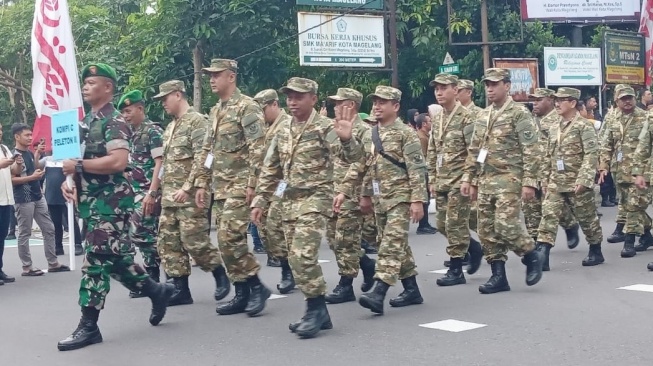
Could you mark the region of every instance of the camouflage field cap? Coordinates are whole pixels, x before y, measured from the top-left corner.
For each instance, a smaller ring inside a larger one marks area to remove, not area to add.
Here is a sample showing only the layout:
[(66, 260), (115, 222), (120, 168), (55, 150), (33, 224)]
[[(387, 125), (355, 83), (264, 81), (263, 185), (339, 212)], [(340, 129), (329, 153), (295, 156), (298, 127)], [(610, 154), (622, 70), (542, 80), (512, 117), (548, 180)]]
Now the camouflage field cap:
[(338, 88), (336, 95), (330, 96), (327, 99), (335, 101), (349, 100), (353, 101), (361, 105), (363, 97), (361, 93), (353, 89), (347, 88)]
[(279, 99), (277, 92), (273, 89), (265, 89), (256, 94), (253, 99), (260, 104), (263, 105), (273, 101), (278, 101)]
[(615, 87), (615, 96), (618, 100), (624, 97), (629, 96), (635, 97), (636, 95), (634, 88), (633, 89), (630, 85), (624, 84), (620, 84)]
[(463, 89), (468, 89), (473, 90), (474, 88), (474, 82), (470, 80), (464, 79), (462, 79), (458, 81), (458, 88)]
[(137, 103), (142, 102), (143, 102), (143, 95), (141, 91), (139, 90), (134, 90), (124, 94), (120, 99), (117, 106), (120, 111), (124, 108)]
[[(555, 91), (547, 88), (536, 88), (533, 94), (529, 94), (529, 97), (534, 98), (540, 98), (553, 97), (555, 93)], [(559, 90), (561, 89), (560, 87)]]
[(293, 91), (301, 93), (308, 93), (317, 94), (318, 88), (318, 84), (314, 81), (310, 79), (295, 77), (288, 79), (287, 85), (279, 89), (279, 92), (286, 94), (289, 91)]
[(457, 76), (446, 73), (440, 73), (440, 74), (435, 75), (434, 80), (430, 81), (429, 85), (434, 88), (437, 84), (444, 85), (450, 85), (452, 84), (457, 86), (459, 81), (458, 77)]
[(152, 98), (156, 99), (160, 99), (166, 96), (171, 93), (179, 91), (185, 93), (186, 91), (185, 87), (183, 82), (179, 80), (173, 80), (162, 83), (159, 87), (159, 93)]
[(506, 81), (510, 81), (510, 71), (506, 69), (500, 68), (490, 68), (486, 70), (485, 71), (483, 81), (489, 81), (496, 82), (506, 80)]
[(393, 100), (400, 101), (401, 99), (402, 92), (398, 89), (388, 86), (377, 86), (374, 93), (368, 95), (368, 98), (374, 98), (374, 97), (387, 100)]
[(560, 87), (554, 95), (557, 98), (569, 98), (580, 99), (581, 93), (579, 89), (567, 87)]
[(99, 76), (105, 77), (115, 81), (117, 80), (117, 76), (116, 72), (114, 68), (106, 64), (102, 63), (94, 63), (88, 65), (83, 69), (82, 74), (82, 80), (84, 80), (88, 77)]
[(237, 61), (229, 59), (212, 59), (210, 67), (203, 68), (202, 71), (209, 74), (212, 73), (216, 73), (221, 72), (225, 70), (230, 70), (236, 72), (238, 67)]

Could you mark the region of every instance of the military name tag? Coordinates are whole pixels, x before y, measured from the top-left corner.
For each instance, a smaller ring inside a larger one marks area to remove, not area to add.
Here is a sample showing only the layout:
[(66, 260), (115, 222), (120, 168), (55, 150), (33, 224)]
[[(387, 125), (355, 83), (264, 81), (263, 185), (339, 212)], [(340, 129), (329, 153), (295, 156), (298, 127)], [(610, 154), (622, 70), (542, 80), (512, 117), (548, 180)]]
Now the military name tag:
[(617, 162), (622, 162), (623, 160), (623, 155), (622, 151), (618, 151), (617, 154)]
[(482, 163), (484, 163), (487, 157), (488, 151), (487, 149), (483, 148), (481, 150), (480, 148), (479, 154), (477, 158), (477, 162)]
[(380, 185), (379, 181), (375, 180), (374, 179), (372, 183), (373, 189), (373, 194), (376, 196), (381, 196)]
[(164, 167), (162, 166), (161, 165), (158, 176), (159, 180), (161, 180), (163, 178), (164, 174)]
[(557, 167), (557, 170), (560, 171), (564, 171), (564, 164), (563, 159), (558, 159), (556, 163)]
[(438, 168), (442, 167), (443, 161), (443, 155), (441, 154), (440, 153), (437, 157), (437, 166)]
[(204, 166), (204, 167), (208, 169), (212, 169), (213, 161), (214, 157), (212, 153), (208, 153), (208, 154), (205, 161)]
[(280, 181), (274, 194), (276, 196), (280, 198), (282, 198), (285, 191), (287, 187), (287, 181), (286, 183), (283, 179), (282, 181)]

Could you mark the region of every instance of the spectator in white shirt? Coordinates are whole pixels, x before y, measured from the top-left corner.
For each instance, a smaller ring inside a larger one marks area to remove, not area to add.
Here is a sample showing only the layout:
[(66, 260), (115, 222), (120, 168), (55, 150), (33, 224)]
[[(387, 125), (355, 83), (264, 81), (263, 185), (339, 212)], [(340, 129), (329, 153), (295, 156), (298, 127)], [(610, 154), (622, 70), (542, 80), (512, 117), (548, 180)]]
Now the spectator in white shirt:
[[(7, 283), (15, 282), (15, 278), (6, 275), (3, 270), (3, 257), (6, 237), (10, 221), (11, 209), (14, 203), (13, 190), (11, 180), (11, 176), (20, 173), (22, 166), (22, 157), (15, 159), (7, 146), (0, 144), (0, 285)], [(0, 126), (0, 141), (2, 140), (3, 134), (2, 128)]]

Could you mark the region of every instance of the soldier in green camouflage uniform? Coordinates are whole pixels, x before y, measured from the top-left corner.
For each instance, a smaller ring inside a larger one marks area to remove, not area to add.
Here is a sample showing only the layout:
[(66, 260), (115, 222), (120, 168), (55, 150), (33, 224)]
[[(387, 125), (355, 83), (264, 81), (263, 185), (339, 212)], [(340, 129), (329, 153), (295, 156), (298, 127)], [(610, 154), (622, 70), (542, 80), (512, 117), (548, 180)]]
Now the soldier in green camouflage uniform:
[[(131, 126), (132, 133), (131, 148), (129, 159), (131, 168), (128, 178), (134, 190), (135, 196), (133, 212), (130, 219), (130, 240), (139, 250), (143, 258), (146, 271), (154, 281), (159, 282), (160, 274), (159, 267), (160, 261), (156, 245), (160, 207), (159, 191), (160, 181), (158, 177), (162, 162), (163, 146), (162, 135), (163, 131), (160, 126), (150, 121), (145, 114), (143, 95), (139, 90), (134, 90), (123, 95), (118, 104), (118, 108), (121, 112), (123, 117)], [(131, 291), (129, 296), (133, 298), (144, 297), (143, 293)]]
[[(651, 191), (650, 185), (653, 180), (653, 159), (651, 159), (653, 152), (653, 121), (650, 120), (650, 111), (644, 126), (639, 136), (639, 142), (635, 152), (634, 165), (633, 163), (632, 174), (636, 177), (635, 184), (639, 189)], [(645, 251), (653, 244), (649, 240), (640, 240), (640, 242), (635, 248), (636, 251)], [(649, 270), (653, 271), (653, 261), (646, 266)]]
[[(329, 143), (327, 136), (334, 128), (334, 122), (320, 115), (314, 108), (317, 101), (318, 84), (314, 81), (302, 78), (292, 78), (279, 91), (287, 95), (287, 104), (292, 114), (292, 120), (282, 121), (267, 152), (259, 177), (256, 196), (252, 204), (251, 220), (259, 225), (263, 213), (268, 207), (271, 195), (278, 196), (283, 207), (283, 225), (289, 252), (289, 262), (297, 285), (307, 300), (306, 313), (299, 322), (291, 323), (289, 329), (301, 337), (313, 337), (322, 329), (330, 329), (332, 326), (325, 300), (326, 285), (318, 259), (318, 255), (321, 239), (325, 234), (327, 222), (332, 215), (333, 187), (333, 162), (331, 158), (336, 152), (331, 150), (338, 148)], [(346, 149), (361, 150), (358, 142), (350, 137), (348, 142), (337, 145)], [(352, 161), (361, 156), (354, 156)]]
[[(552, 127), (557, 126), (560, 122), (560, 117), (554, 108), (553, 89), (537, 88), (534, 93), (529, 96), (534, 105), (533, 112), (535, 116), (535, 121), (539, 128), (539, 137), (541, 150), (539, 155), (544, 158), (549, 141), (549, 132)], [(535, 199), (528, 201), (522, 202), (522, 209), (524, 216), (527, 230), (530, 236), (537, 240), (538, 230), (542, 217), (542, 209), (543, 193), (541, 189), (537, 190)], [(560, 222), (567, 236), (567, 245), (571, 250), (579, 245), (579, 226), (568, 204), (561, 207), (562, 212)], [(537, 180), (540, 184), (548, 177), (541, 175)], [(548, 271), (547, 260), (542, 270)], [(546, 160), (543, 165), (549, 164)], [(545, 170), (540, 171), (545, 174)]]
[(561, 117), (559, 123), (548, 128), (548, 141), (545, 153), (545, 163), (541, 165), (543, 172), (542, 185), (546, 190), (538, 236), (538, 249), (545, 255), (544, 266), (547, 271), (549, 266), (549, 251), (555, 244), (559, 220), (564, 214), (564, 207), (570, 205), (579, 222), (589, 244), (589, 254), (582, 262), (582, 266), (594, 266), (605, 262), (600, 248), (603, 236), (596, 210), (595, 194), (593, 189), (596, 168), (598, 161), (598, 142), (593, 123), (581, 117), (575, 106), (581, 95), (580, 90), (572, 88), (559, 88), (555, 96), (556, 111)]
[[(375, 215), (373, 210), (369, 211), (371, 212), (364, 213), (364, 219), (362, 229), (361, 244), (366, 254), (378, 254), (378, 231), (376, 225), (376, 220)], [(362, 120), (369, 126), (374, 128), (378, 123), (373, 115)]]
[(153, 98), (160, 99), (166, 112), (172, 116), (173, 120), (164, 131), (163, 140), (164, 144), (162, 173), (160, 173), (162, 188), (162, 210), (159, 223), (158, 249), (166, 275), (172, 278), (176, 288), (175, 293), (169, 302), (169, 306), (192, 304), (193, 299), (187, 282), (191, 273), (190, 255), (203, 271), (212, 273), (216, 283), (214, 298), (218, 301), (226, 297), (230, 290), (230, 285), (223, 266), (219, 250), (211, 244), (208, 232), (207, 210), (208, 195), (205, 190), (209, 186), (210, 172), (204, 166), (206, 155), (201, 145), (209, 129), (208, 122), (205, 116), (195, 111), (187, 102), (186, 91), (183, 81), (173, 80), (160, 84), (159, 93)]
[(462, 268), (464, 258), (469, 250), (471, 258), (471, 264), (468, 269), (469, 274), (475, 273), (478, 269), (482, 260), (483, 254), (480, 243), (470, 238), (469, 217), (471, 203), (469, 197), (462, 196), (460, 190), (460, 183), (463, 178), (468, 146), (470, 142), (474, 127), (474, 121), (471, 112), (455, 99), (458, 93), (458, 77), (448, 74), (438, 74), (430, 84), (435, 90), (435, 96), (438, 102), (443, 108), (441, 112), (435, 116), (429, 139), (429, 146), (426, 159), (429, 172), (432, 192), (436, 199), (437, 215), (437, 228), (448, 240), (447, 253), (450, 258), (450, 266), (444, 277), (438, 279), (436, 283), (440, 286), (449, 286), (467, 283)]
[[(282, 203), (278, 197), (272, 195), (269, 209), (263, 212), (263, 216), (261, 220), (262, 225), (259, 229), (260, 235), (268, 255), (273, 257), (280, 261), (281, 270), (282, 272), (281, 281), (277, 284), (277, 288), (282, 295), (291, 292), (295, 286), (294, 278), (288, 260), (288, 246), (284, 235), (282, 222), (283, 218), (282, 211)], [(260, 104), (263, 111), (264, 117), (267, 127), (265, 142), (265, 152), (269, 148), (273, 138), (284, 121), (290, 120), (290, 116), (280, 107), (278, 95), (274, 89), (266, 89), (256, 94), (254, 100)]]
[[(325, 295), (326, 302), (333, 304), (342, 303), (356, 300), (352, 286), (353, 280), (358, 274), (359, 270), (363, 271), (364, 279), (361, 289), (365, 293), (373, 287), (374, 279), (375, 261), (367, 256), (361, 246), (361, 235), (364, 218), (359, 205), (362, 181), (358, 185), (345, 184), (345, 176), (351, 170), (352, 174), (359, 174), (361, 161), (351, 164), (336, 156), (332, 156), (334, 164), (333, 173), (334, 190), (336, 194), (340, 194), (347, 197), (342, 204), (339, 211), (330, 219), (327, 229), (327, 239), (331, 248), (335, 254), (339, 270), (340, 280), (332, 293)], [(353, 137), (360, 141), (371, 128), (363, 122), (358, 113), (363, 97), (361, 93), (353, 89), (347, 88), (339, 88), (336, 94), (328, 98), (335, 103), (336, 120), (340, 119), (343, 109), (347, 107), (357, 113), (356, 114), (353, 124)], [(328, 142), (334, 146), (340, 143), (336, 131), (332, 130), (327, 136)]]
[(476, 196), (476, 189), (471, 183), (478, 183), (478, 233), (482, 243), (486, 259), (491, 265), (492, 275), (486, 284), (479, 286), (479, 292), (486, 294), (510, 290), (505, 271), (506, 251), (512, 250), (523, 259), (527, 266), (526, 283), (530, 286), (536, 284), (542, 277), (543, 254), (536, 250), (534, 241), (521, 227), (520, 213), (521, 201), (533, 199), (537, 185), (538, 155), (538, 141), (537, 128), (529, 111), (523, 106), (513, 101), (509, 94), (511, 84), (509, 71), (505, 69), (491, 68), (486, 70), (484, 80), (487, 97), (492, 104), (478, 114), (467, 161), (469, 176), (464, 178), (461, 188), (462, 195)]
[(227, 59), (213, 59), (210, 66), (201, 70), (210, 77), (211, 90), (219, 97), (219, 101), (211, 110), (209, 120), (210, 128), (204, 143), (204, 150), (206, 157), (205, 166), (209, 168), (212, 174), (212, 191), (215, 197), (218, 244), (229, 276), (235, 287), (235, 295), (233, 299), (217, 307), (216, 312), (222, 315), (229, 315), (245, 312), (250, 316), (255, 316), (263, 310), (271, 292), (261, 282), (258, 276), (260, 265), (253, 254), (249, 249), (247, 241), (247, 229), (249, 222), (249, 204), (254, 196), (257, 177), (263, 157), (265, 146), (265, 126), (261, 106), (251, 98), (241, 93), (236, 85), (238, 65), (236, 61)]
[(141, 266), (134, 263), (133, 248), (129, 240), (128, 219), (133, 207), (134, 193), (123, 173), (128, 163), (131, 133), (128, 125), (113, 106), (112, 99), (117, 77), (114, 69), (106, 64), (96, 63), (85, 67), (82, 73), (84, 101), (91, 106), (91, 112), (82, 120), (90, 132), (81, 138), (85, 145), (83, 159), (63, 161), (63, 172), (67, 175), (75, 175), (76, 189), (71, 189), (65, 181), (62, 188), (65, 199), (78, 201), (79, 218), (83, 218), (87, 227), (86, 242), (86, 253), (82, 269), (82, 277), (79, 290), (79, 304), (82, 310), (82, 316), (78, 328), (67, 338), (58, 343), (58, 349), (62, 351), (78, 349), (102, 341), (102, 336), (97, 325), (100, 310), (104, 308), (105, 300), (110, 288), (110, 277), (121, 282), (124, 286), (133, 291), (141, 291), (152, 300), (152, 310), (149, 321), (153, 325), (158, 325), (165, 315), (167, 302), (174, 290), (172, 285), (155, 283)]
[(647, 188), (642, 189), (635, 185), (635, 179), (633, 171), (640, 163), (635, 153), (639, 140), (640, 134), (644, 128), (648, 117), (646, 112), (635, 106), (635, 93), (633, 88), (625, 85), (620, 85), (616, 94), (618, 110), (612, 119), (606, 120), (605, 131), (602, 133), (600, 143), (601, 148), (599, 174), (600, 172), (599, 183), (601, 183), (608, 172), (612, 170), (617, 188), (620, 193), (620, 200), (619, 205), (623, 207), (626, 218), (624, 229), (626, 235), (621, 257), (628, 258), (636, 255), (635, 246), (636, 236), (643, 236), (642, 241), (649, 245), (653, 239), (650, 232), (651, 226), (651, 219), (645, 211), (650, 203), (650, 194)]

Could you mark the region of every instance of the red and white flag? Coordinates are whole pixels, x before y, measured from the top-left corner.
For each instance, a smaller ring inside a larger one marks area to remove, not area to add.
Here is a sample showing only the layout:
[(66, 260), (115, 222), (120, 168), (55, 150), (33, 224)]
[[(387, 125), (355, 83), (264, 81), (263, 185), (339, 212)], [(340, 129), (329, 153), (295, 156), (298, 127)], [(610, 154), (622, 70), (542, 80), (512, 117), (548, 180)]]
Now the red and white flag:
[(647, 87), (650, 87), (652, 83), (653, 73), (653, 0), (642, 0), (641, 16), (640, 21), (640, 27), (639, 32), (645, 36), (646, 50), (645, 64), (646, 76), (646, 83)]
[(78, 75), (78, 70), (75, 57), (75, 49), (67, 0), (36, 0), (31, 39), (31, 51), (33, 67), (32, 97), (37, 115), (34, 125), (33, 137), (35, 142), (42, 138), (46, 139), (47, 151), (51, 151), (51, 116), (53, 112), (78, 109), (80, 121), (83, 116), (83, 103)]

